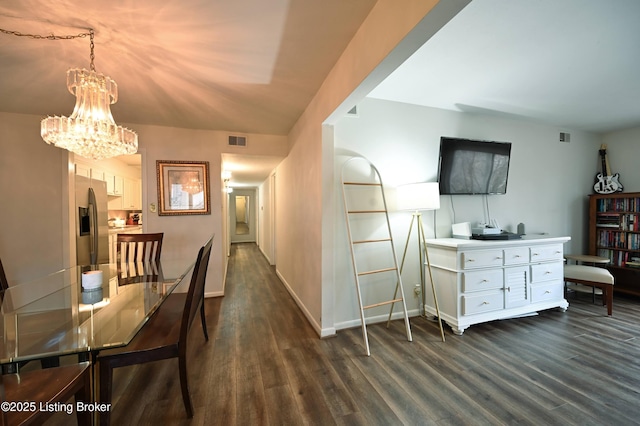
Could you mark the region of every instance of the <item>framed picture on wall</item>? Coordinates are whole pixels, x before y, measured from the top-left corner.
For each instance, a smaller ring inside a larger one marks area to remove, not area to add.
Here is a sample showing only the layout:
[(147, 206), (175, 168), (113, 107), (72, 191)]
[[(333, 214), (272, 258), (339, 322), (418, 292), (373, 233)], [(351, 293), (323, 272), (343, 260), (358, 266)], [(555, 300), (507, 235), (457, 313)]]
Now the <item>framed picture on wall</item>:
[(199, 215), (210, 214), (209, 166), (209, 162), (187, 161), (172, 161), (156, 160), (159, 209), (157, 213), (161, 216), (166, 215)]

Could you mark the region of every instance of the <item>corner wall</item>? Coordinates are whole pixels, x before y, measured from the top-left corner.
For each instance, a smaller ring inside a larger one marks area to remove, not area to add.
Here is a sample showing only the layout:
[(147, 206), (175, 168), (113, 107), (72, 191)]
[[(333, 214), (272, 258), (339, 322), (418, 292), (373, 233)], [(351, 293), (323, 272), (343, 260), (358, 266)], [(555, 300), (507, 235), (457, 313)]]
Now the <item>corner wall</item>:
[[(603, 143), (607, 143), (607, 155), (611, 168), (612, 173), (619, 173), (621, 182), (625, 192), (640, 192), (640, 167), (638, 167), (640, 144), (640, 127), (609, 133), (603, 136)], [(600, 171), (600, 166), (593, 172), (595, 177), (596, 171)]]
[[(405, 0), (401, 8), (394, 0), (379, 0), (351, 41), (309, 105), (289, 134), (290, 153), (278, 168), (276, 234), (277, 272), (298, 304), (320, 336), (334, 334), (333, 296), (335, 279), (333, 271), (333, 223), (327, 221), (323, 213), (332, 194), (325, 191), (333, 186), (333, 164), (325, 164), (325, 150), (334, 148), (323, 143), (323, 124), (333, 124), (331, 116), (348, 110), (467, 4), (468, 0), (427, 1)], [(401, 44), (403, 49), (396, 49)]]

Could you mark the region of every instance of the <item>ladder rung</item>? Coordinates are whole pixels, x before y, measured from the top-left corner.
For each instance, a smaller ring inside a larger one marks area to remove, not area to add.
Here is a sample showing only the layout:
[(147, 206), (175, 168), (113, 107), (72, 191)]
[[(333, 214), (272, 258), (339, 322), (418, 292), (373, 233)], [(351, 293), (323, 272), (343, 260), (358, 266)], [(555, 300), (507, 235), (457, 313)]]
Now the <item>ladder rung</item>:
[(388, 267), (390, 268), (378, 269), (380, 270), (375, 270), (364, 272), (358, 273), (358, 276), (366, 275), (392, 271), (396, 270), (398, 268), (392, 267)]
[(352, 211), (348, 211), (348, 214), (353, 214), (370, 213), (386, 213), (386, 210), (354, 210)]
[(374, 243), (377, 242), (384, 242), (391, 241), (391, 239), (390, 238), (386, 238), (384, 239), (376, 239), (366, 240), (354, 241), (353, 244)]
[(375, 304), (364, 306), (363, 309), (368, 309), (380, 306), (387, 305), (393, 303), (400, 302), (404, 299), (400, 298), (399, 298), (397, 299), (391, 300), (377, 303)]
[(343, 182), (343, 185), (351, 185), (370, 186), (381, 186), (381, 184), (379, 183), (375, 183), (357, 182)]

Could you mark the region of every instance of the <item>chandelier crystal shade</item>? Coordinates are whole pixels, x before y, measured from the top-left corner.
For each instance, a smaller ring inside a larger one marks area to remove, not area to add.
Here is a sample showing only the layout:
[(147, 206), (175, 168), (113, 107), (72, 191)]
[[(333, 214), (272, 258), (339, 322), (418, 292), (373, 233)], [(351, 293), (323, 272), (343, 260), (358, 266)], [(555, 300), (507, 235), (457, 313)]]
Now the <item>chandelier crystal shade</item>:
[(99, 160), (121, 155), (127, 155), (136, 153), (138, 148), (138, 141), (136, 133), (115, 123), (110, 110), (110, 104), (117, 102), (117, 85), (114, 80), (93, 70), (79, 69), (69, 69), (67, 73), (67, 88), (76, 98), (75, 108), (70, 117), (61, 116), (47, 117), (41, 121), (41, 135), (45, 142), (70, 151), (89, 159)]

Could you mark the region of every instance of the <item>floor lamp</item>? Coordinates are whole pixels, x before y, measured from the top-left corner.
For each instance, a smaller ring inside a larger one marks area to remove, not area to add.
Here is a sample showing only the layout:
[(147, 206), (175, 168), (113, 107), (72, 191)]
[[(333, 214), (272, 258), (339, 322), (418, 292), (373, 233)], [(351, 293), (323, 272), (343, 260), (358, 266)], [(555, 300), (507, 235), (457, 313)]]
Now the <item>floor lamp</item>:
[(426, 314), (425, 310), (426, 300), (425, 291), (426, 289), (424, 265), (426, 263), (433, 294), (435, 308), (440, 328), (443, 343), (445, 339), (436, 293), (427, 247), (421, 211), (430, 210), (436, 210), (440, 208), (440, 203), (439, 184), (436, 182), (425, 182), (412, 184), (402, 185), (397, 188), (397, 202), (399, 210), (412, 211), (412, 217), (404, 250), (400, 268), (400, 273), (402, 273), (410, 241), (411, 236), (415, 223), (417, 227), (417, 237), (420, 271), (420, 283), (421, 289), (422, 311)]

